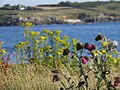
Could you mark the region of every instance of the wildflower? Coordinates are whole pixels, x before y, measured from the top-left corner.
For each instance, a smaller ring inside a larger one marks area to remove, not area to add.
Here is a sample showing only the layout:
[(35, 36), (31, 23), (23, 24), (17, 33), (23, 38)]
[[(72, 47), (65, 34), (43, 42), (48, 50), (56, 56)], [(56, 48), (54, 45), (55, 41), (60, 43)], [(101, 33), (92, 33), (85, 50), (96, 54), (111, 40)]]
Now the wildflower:
[(67, 49), (66, 48), (63, 52), (63, 54), (64, 56), (69, 54), (71, 52)]
[(3, 49), (1, 49), (0, 52), (0, 54), (6, 54), (6, 51)]
[(101, 40), (105, 37), (100, 33), (98, 33), (98, 36), (94, 39), (97, 41)]
[(110, 62), (115, 63), (117, 63), (117, 59), (113, 57), (111, 57), (109, 58)]
[(60, 30), (56, 30), (55, 32), (58, 36), (61, 32)]
[(32, 36), (37, 36), (41, 33), (39, 32), (31, 31), (29, 34)]
[(57, 42), (61, 42), (62, 41), (59, 37), (55, 37), (55, 39)]
[(40, 36), (39, 38), (40, 40), (44, 40), (48, 37), (44, 36)]
[(112, 58), (112, 55), (107, 54), (107, 56), (106, 54), (107, 59)]
[(106, 54), (106, 50), (102, 49), (100, 51), (102, 54)]
[(67, 35), (64, 35), (63, 38), (66, 42), (69, 38)]
[(62, 52), (59, 51), (55, 53), (59, 54), (57, 55), (62, 55)]
[(39, 43), (39, 41), (38, 40), (34, 40), (34, 43)]
[(95, 48), (96, 50), (96, 46), (92, 44), (86, 43), (84, 47), (86, 47), (84, 48), (90, 51), (94, 50)]
[(22, 45), (27, 45), (29, 43), (27, 42), (23, 41), (25, 42), (20, 42), (19, 45), (24, 46)]
[(33, 27), (35, 25), (31, 22), (23, 22), (22, 25), (24, 27)]
[(53, 32), (49, 30), (43, 29), (45, 30), (41, 31), (47, 34), (53, 34)]
[(52, 47), (48, 45), (44, 47), (47, 49), (50, 49)]
[(76, 45), (76, 43), (80, 40), (76, 40), (74, 37), (72, 40), (72, 44), (75, 45)]
[(76, 49), (78, 52), (81, 48), (82, 50), (84, 46), (82, 43), (77, 43), (76, 45)]
[(106, 41), (101, 41), (102, 46), (105, 47), (110, 43)]
[(114, 83), (114, 87), (118, 87), (120, 83), (120, 77), (116, 77), (113, 79), (115, 79)]
[(81, 57), (83, 58), (81, 59), (83, 64), (87, 64), (89, 59), (87, 56), (83, 56), (85, 57)]
[(97, 50), (95, 51), (91, 51), (91, 55), (94, 56), (102, 55), (102, 52), (101, 52)]

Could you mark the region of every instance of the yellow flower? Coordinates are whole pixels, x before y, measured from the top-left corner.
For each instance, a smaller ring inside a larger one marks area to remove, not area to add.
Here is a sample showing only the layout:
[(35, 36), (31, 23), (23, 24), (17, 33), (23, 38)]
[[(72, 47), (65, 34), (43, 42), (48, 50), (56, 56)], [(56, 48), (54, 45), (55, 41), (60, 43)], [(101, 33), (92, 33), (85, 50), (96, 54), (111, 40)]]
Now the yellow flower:
[(114, 63), (118, 63), (117, 62), (116, 58), (112, 57), (108, 59), (110, 60), (110, 61)]
[(93, 56), (97, 56), (99, 54), (95, 51), (91, 51), (91, 53)]
[(44, 36), (40, 36), (39, 38), (40, 40), (44, 40), (48, 37)]
[(0, 45), (4, 44), (4, 42), (0, 42)]
[(55, 37), (55, 39), (57, 42), (61, 42), (62, 41), (59, 37)]
[(63, 40), (68, 40), (70, 38), (66, 35), (62, 37), (65, 39)]
[(112, 55), (107, 54), (106, 56), (108, 59), (113, 57), (112, 56)]
[(102, 55), (102, 52), (101, 52), (97, 50), (96, 52), (100, 55)]
[(50, 34), (52, 31), (44, 29), (45, 30), (41, 31), (47, 34)]
[(39, 41), (38, 40), (34, 40), (35, 43), (39, 43)]
[(55, 32), (58, 36), (61, 32), (60, 30), (56, 30)]
[(37, 36), (41, 33), (39, 32), (31, 31), (29, 34), (32, 36)]
[(109, 43), (105, 41), (101, 41), (102, 46), (105, 47), (109, 44)]
[(76, 43), (80, 41), (74, 38), (72, 40), (72, 44), (74, 45), (78, 44)]
[(25, 42), (20, 42), (19, 45), (24, 46), (22, 45), (27, 45), (29, 43), (27, 42), (23, 41)]
[(51, 31), (50, 30), (49, 35), (53, 35), (53, 32)]
[(44, 47), (46, 48), (44, 49), (50, 49), (52, 47), (48, 45)]
[(55, 52), (57, 53), (55, 54), (62, 55), (62, 52), (58, 51), (59, 52)]
[(29, 27), (33, 27), (34, 26), (32, 22), (23, 22), (22, 25), (23, 27), (27, 27), (25, 26)]
[(106, 50), (102, 49), (100, 51), (101, 53), (106, 54)]
[(6, 51), (3, 49), (1, 49), (0, 52), (0, 54), (6, 54)]

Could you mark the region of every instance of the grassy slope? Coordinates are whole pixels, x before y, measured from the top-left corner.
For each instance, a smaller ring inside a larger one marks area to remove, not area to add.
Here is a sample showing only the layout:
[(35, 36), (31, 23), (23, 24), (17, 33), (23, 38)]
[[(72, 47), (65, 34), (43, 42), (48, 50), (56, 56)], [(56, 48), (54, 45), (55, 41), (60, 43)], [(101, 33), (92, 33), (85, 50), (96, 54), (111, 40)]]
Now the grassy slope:
[[(82, 8), (74, 8), (76, 7), (72, 8), (71, 7), (69, 8), (64, 7), (66, 8), (60, 8), (52, 7), (48, 8), (50, 7), (45, 7), (44, 6), (45, 10), (31, 10), (19, 11), (15, 10), (17, 11), (11, 10), (0, 10), (0, 18), (3, 17), (9, 16), (16, 17), (43, 17), (43, 18), (47, 16), (59, 16), (57, 17), (62, 16), (67, 16), (69, 18), (77, 18), (77, 17), (79, 13), (83, 13), (88, 14), (92, 16), (97, 16), (99, 13), (100, 12), (111, 14), (116, 14), (120, 15), (120, 10), (119, 5), (120, 7), (120, 1), (119, 3), (115, 2), (110, 2), (108, 3), (100, 4), (93, 7), (91, 6), (85, 6)], [(106, 7), (110, 7), (117, 8), (117, 10), (115, 9), (109, 9)]]

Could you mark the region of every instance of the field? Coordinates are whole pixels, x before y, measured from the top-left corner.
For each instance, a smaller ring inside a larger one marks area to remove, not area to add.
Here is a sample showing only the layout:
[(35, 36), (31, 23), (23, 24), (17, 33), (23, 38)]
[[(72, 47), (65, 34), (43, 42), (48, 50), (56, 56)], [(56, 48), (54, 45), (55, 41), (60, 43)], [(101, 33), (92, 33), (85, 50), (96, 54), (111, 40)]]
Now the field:
[(106, 14), (115, 15), (119, 16), (120, 14), (120, 2), (98, 2), (92, 3), (94, 4), (87, 2), (89, 3), (82, 3), (84, 4), (80, 3), (80, 6), (82, 7), (72, 6), (61, 6), (55, 7), (57, 6), (53, 7), (55, 6), (36, 6), (34, 7), (41, 8), (41, 10), (22, 10), (24, 11), (16, 10), (0, 10), (0, 16), (1, 20), (4, 16), (4, 18), (7, 17), (19, 17), (17, 18), (24, 17), (22, 18), (30, 17), (35, 18), (33, 17), (39, 18), (39, 17), (43, 18), (52, 16), (59, 17), (66, 17), (71, 19), (75, 19), (78, 18), (79, 14), (84, 13), (87, 15), (90, 15), (91, 17), (95, 17), (101, 14), (101, 13)]

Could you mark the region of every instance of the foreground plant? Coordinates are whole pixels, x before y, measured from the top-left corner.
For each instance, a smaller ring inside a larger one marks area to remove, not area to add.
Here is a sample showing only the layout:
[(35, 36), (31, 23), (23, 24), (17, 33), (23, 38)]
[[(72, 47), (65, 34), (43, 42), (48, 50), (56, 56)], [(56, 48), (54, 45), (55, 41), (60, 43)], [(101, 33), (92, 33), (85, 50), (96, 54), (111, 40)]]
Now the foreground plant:
[[(107, 75), (110, 74), (110, 68), (112, 64), (112, 66), (114, 65), (118, 65), (119, 61), (117, 61), (117, 58), (119, 54), (117, 50), (116, 49), (116, 48), (118, 44), (116, 41), (111, 41), (108, 39), (106, 39), (106, 37), (99, 33), (97, 37), (95, 39), (96, 41), (100, 41), (101, 45), (102, 46), (98, 49), (94, 44), (86, 43), (84, 44), (77, 42), (76, 47), (77, 48), (73, 50), (75, 51), (72, 51), (68, 49), (66, 49), (63, 51), (63, 55), (69, 55), (70, 57), (70, 54), (72, 59), (73, 57), (71, 56), (75, 55), (74, 59), (76, 59), (79, 67), (80, 69), (81, 77), (83, 74), (84, 80), (81, 82), (85, 82), (83, 84), (85, 85), (87, 90), (89, 89), (88, 78), (87, 72), (86, 74), (85, 72), (85, 68), (84, 70), (83, 64), (88, 64), (88, 66), (91, 65), (90, 68), (91, 69), (93, 69), (95, 76), (97, 79), (96, 87), (97, 85), (97, 90), (101, 90), (102, 84), (103, 82), (101, 81), (104, 81), (106, 86), (108, 90), (115, 89), (115, 84), (116, 86), (118, 85), (117, 82), (112, 85), (112, 81), (107, 78)], [(86, 54), (86, 55), (83, 54), (87, 53)], [(75, 52), (76, 51), (78, 52)]]

